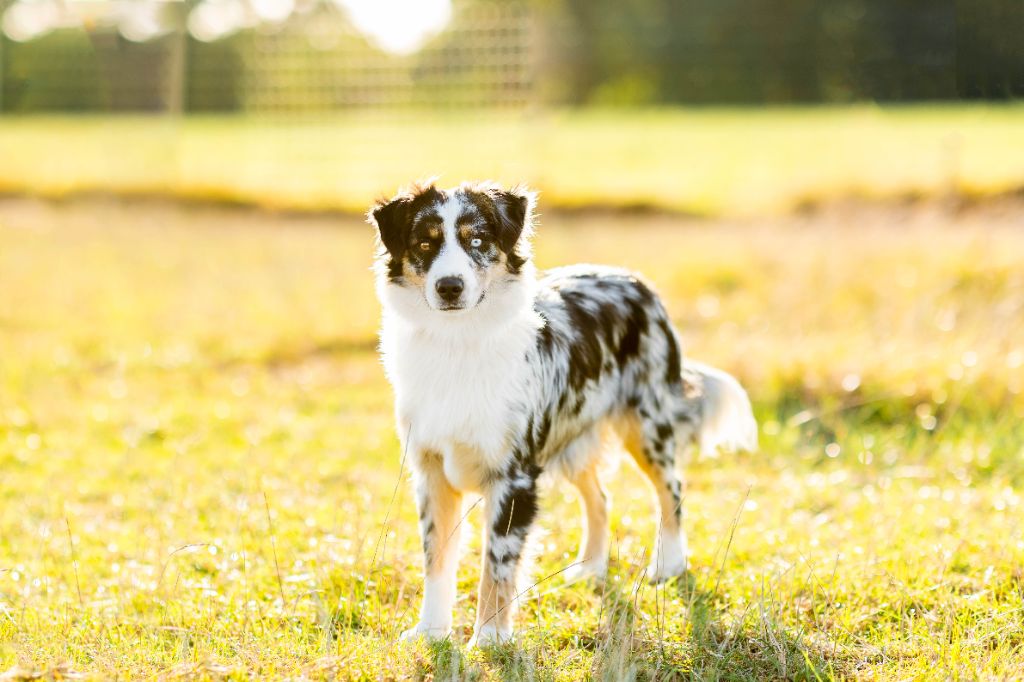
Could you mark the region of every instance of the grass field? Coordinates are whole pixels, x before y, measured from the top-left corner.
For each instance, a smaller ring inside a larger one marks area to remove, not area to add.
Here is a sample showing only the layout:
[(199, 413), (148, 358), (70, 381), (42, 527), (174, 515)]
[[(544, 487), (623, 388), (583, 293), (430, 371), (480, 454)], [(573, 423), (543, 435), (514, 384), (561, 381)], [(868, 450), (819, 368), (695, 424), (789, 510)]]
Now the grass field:
[(0, 191), (60, 196), (92, 191), (173, 196), (284, 208), (362, 210), (372, 198), (414, 178), (442, 173), (451, 185), (464, 178), (491, 178), (511, 183), (526, 179), (543, 192), (547, 207), (648, 206), (703, 215), (761, 215), (833, 198), (996, 194), (1024, 188), (1024, 154), (1009, 150), (1024, 150), (1024, 106), (941, 106), (655, 110), (646, 112), (546, 111), (528, 115), (485, 113), (372, 113), (309, 118), (186, 117), (9, 117), (0, 119)]
[(553, 574), (571, 561), (580, 532), (574, 500), (564, 486), (547, 487), (538, 539), (537, 586), (524, 600), (516, 644), (481, 652), (464, 649), (473, 620), (480, 545), (473, 532), (459, 574), (462, 595), (451, 643), (397, 645), (396, 635), (414, 621), (421, 586), (414, 506), (401, 470), (388, 391), (374, 352), (377, 311), (369, 268), (371, 229), (348, 218), (278, 216), (250, 211), (92, 201), (57, 204), (10, 198), (0, 203), (0, 665), (16, 679), (34, 674), (92, 677), (534, 679), (1018, 679), (1024, 675), (1024, 398), (1024, 205), (1011, 200), (958, 209), (936, 203), (833, 209), (768, 221), (687, 222), (679, 219), (548, 215), (536, 245), (541, 266), (590, 260), (640, 267), (659, 285), (691, 355), (731, 370), (749, 387), (762, 428), (762, 453), (692, 461), (685, 516), (694, 556), (688, 578), (656, 588), (637, 581), (653, 532), (652, 504), (640, 475), (624, 465), (612, 483), (614, 537), (611, 576), (605, 584), (561, 587)]

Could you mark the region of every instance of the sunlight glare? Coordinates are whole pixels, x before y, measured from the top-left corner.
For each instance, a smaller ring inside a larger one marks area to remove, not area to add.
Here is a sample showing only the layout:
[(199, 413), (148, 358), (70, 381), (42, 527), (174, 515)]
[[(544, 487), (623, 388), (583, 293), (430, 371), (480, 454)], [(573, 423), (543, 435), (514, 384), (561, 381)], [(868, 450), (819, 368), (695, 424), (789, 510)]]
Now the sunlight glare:
[(190, 34), (199, 41), (208, 42), (219, 39), (247, 26), (251, 23), (246, 6), (239, 0), (205, 0), (190, 11), (187, 24)]
[(157, 2), (134, 2), (118, 6), (119, 13), (118, 26), (120, 34), (126, 39), (133, 42), (145, 42), (167, 34), (172, 30), (172, 24), (166, 20), (164, 13), (166, 8), (165, 3)]
[(57, 3), (50, 0), (34, 1), (27, 2), (22, 0), (11, 5), (3, 14), (2, 25), (4, 34), (13, 41), (24, 42), (40, 36), (59, 26), (61, 16), (61, 8)]
[(279, 23), (285, 21), (291, 15), (295, 8), (295, 4), (294, 0), (249, 0), (250, 6), (260, 20), (272, 23)]
[(355, 27), (366, 35), (385, 51), (405, 55), (415, 52), (431, 37), (441, 31), (450, 22), (452, 10), (450, 0), (334, 0), (346, 10)]

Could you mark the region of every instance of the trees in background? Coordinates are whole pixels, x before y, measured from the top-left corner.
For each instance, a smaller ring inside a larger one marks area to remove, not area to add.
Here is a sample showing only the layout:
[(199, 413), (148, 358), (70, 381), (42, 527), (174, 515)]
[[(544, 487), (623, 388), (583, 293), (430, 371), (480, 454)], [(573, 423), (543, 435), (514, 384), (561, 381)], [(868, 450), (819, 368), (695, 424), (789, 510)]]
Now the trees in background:
[(1024, 96), (1024, 1), (1009, 0), (535, 0), (548, 45), (546, 66), (555, 74), (549, 95), (566, 103), (763, 103), (932, 100), (971, 97), (1002, 99)]
[(998, 99), (1024, 97), (1024, 0), (454, 0), (452, 24), (416, 54), (385, 55), (354, 28), (335, 2), (304, 0), (312, 9), (273, 27), (253, 26), (207, 43), (179, 32), (133, 42), (109, 25), (60, 29), (22, 43), (0, 36), (0, 111), (85, 110), (287, 111), (406, 106), (502, 106), (519, 108), (532, 104), (587, 105), (731, 104)]

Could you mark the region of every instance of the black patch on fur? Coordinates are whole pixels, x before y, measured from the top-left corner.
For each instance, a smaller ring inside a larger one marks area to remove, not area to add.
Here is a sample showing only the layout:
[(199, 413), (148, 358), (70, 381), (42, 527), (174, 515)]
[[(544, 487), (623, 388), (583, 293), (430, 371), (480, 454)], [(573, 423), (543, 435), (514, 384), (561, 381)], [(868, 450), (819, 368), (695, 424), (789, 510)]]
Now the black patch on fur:
[(404, 261), (411, 265), (414, 271), (422, 274), (427, 272), (440, 252), (439, 243), (428, 251), (420, 251), (417, 246), (414, 244), (410, 246), (409, 251)]
[(428, 559), (428, 563), (430, 560), (430, 556), (434, 548), (433, 545), (433, 538), (436, 528), (434, 523), (432, 520), (427, 522), (421, 533), (421, 541), (423, 550)]
[(585, 308), (584, 303), (587, 299), (584, 293), (571, 290), (564, 290), (560, 292), (564, 301), (574, 329), (578, 336), (569, 348), (570, 359), (569, 368), (569, 385), (578, 393), (588, 381), (600, 378), (603, 361), (603, 353), (599, 335), (602, 333), (601, 322)]
[(390, 200), (381, 200), (370, 211), (371, 222), (377, 226), (381, 241), (389, 255), (387, 266), (389, 279), (395, 280), (401, 277), (403, 272), (403, 260), (405, 256), (412, 227), (412, 220), (419, 211), (426, 206), (443, 200), (444, 196), (435, 186), (417, 186), (407, 191), (401, 192)]
[(493, 548), (488, 548), (488, 559), (491, 564), (500, 564), (512, 561), (517, 561), (520, 555), (520, 551), (510, 551), (505, 554), (499, 555), (494, 552)]
[(665, 316), (658, 319), (659, 326), (664, 336), (667, 347), (667, 359), (665, 380), (670, 385), (677, 385), (681, 383), (681, 361), (679, 344)]
[(526, 532), (538, 513), (538, 499), (535, 478), (531, 477), (529, 486), (520, 486), (512, 488), (505, 497), (493, 523), (492, 530), (498, 536), (516, 535), (525, 536)]
[(640, 297), (642, 303), (649, 306), (656, 300), (656, 296), (653, 290), (642, 281), (632, 276), (630, 280), (633, 285), (633, 288)]
[(552, 422), (552, 418), (550, 413), (545, 413), (541, 420), (535, 439), (533, 454), (536, 456), (546, 445), (550, 434)]
[(532, 489), (518, 489), (506, 500), (498, 517), (495, 521), (494, 528), (495, 532), (500, 535), (519, 534), (524, 532), (532, 524), (538, 509), (536, 492)]
[(507, 269), (512, 274), (519, 274), (526, 260), (516, 248), (525, 226), (529, 207), (529, 200), (526, 194), (502, 190), (487, 186), (470, 186), (461, 187), (467, 197), (480, 214), (485, 218), (492, 230), (498, 246), (506, 255)]
[(627, 362), (639, 355), (641, 340), (648, 326), (648, 318), (643, 306), (631, 301), (631, 314), (626, 323), (626, 330), (619, 342), (616, 352), (616, 358), (620, 367), (624, 367)]
[(556, 344), (556, 338), (551, 324), (546, 319), (544, 325), (539, 329), (536, 344), (537, 348), (548, 358), (553, 357)]

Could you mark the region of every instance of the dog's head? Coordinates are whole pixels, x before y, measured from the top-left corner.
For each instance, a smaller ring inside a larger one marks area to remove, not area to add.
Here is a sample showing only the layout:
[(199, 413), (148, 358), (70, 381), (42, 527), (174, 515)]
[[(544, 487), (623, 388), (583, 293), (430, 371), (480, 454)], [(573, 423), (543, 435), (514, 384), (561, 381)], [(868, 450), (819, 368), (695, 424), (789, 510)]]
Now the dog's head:
[(440, 189), (431, 184), (417, 185), (373, 206), (368, 215), (369, 222), (378, 228), (381, 245), (378, 261), (385, 300), (407, 316), (455, 316), (476, 309), (489, 299), (505, 293), (513, 283), (519, 280), (529, 259), (529, 233), (531, 229), (534, 194), (521, 186), (506, 190), (489, 183), (467, 184), (449, 189)]

